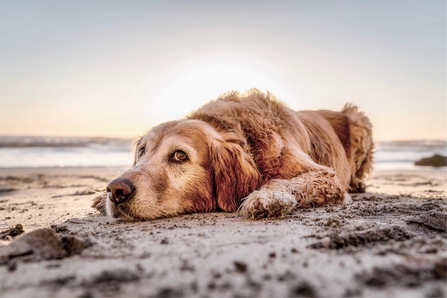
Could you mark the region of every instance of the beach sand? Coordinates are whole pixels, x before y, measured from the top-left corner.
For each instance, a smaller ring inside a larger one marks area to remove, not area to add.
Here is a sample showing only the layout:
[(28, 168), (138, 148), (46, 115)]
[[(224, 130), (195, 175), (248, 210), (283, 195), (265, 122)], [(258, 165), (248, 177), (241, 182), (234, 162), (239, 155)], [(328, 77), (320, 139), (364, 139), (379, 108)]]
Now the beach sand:
[[(158, 297), (205, 296), (234, 297), (238, 296), (275, 297), (301, 296), (310, 297), (446, 297), (446, 237), (447, 182), (445, 171), (424, 170), (403, 172), (395, 171), (378, 171), (368, 181), (368, 193), (353, 195), (353, 203), (346, 206), (330, 206), (313, 209), (301, 209), (283, 219), (252, 221), (233, 213), (194, 214), (145, 222), (121, 222), (101, 215), (90, 207), (94, 192), (104, 189), (108, 181), (123, 169), (83, 168), (55, 168), (51, 169), (0, 169), (0, 233), (0, 271), (0, 297), (44, 296), (49, 297), (154, 296)], [(26, 232), (16, 236), (22, 229)]]

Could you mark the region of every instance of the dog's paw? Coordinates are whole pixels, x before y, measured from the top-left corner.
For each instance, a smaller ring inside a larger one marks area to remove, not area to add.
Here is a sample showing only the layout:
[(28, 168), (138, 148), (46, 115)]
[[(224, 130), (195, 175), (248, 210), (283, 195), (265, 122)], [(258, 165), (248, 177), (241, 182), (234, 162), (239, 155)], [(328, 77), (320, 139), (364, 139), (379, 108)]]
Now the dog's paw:
[(94, 198), (91, 207), (97, 209), (103, 215), (107, 215), (106, 212), (106, 205), (108, 193), (101, 193)]
[(319, 171), (309, 172), (296, 177), (291, 180), (295, 195), (298, 202), (298, 206), (302, 208), (320, 207), (326, 204), (341, 204), (348, 201), (350, 198), (345, 196), (346, 192), (344, 188), (336, 176), (334, 171), (330, 170), (331, 171)]
[(239, 210), (239, 211), (245, 218), (249, 219), (276, 218), (284, 217), (287, 214), (295, 207), (296, 203), (296, 199), (292, 194), (283, 192), (269, 190), (259, 190), (255, 191), (245, 198)]
[(356, 180), (351, 182), (350, 187), (349, 193), (365, 193), (366, 191), (366, 187), (365, 183), (361, 180), (360, 179), (356, 179)]

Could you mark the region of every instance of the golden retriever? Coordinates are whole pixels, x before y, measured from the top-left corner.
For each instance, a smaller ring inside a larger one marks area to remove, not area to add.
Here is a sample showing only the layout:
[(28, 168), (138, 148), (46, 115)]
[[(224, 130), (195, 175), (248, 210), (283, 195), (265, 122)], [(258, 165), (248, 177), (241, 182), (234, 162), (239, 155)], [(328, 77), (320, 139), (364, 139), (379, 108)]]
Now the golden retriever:
[(238, 210), (245, 218), (254, 219), (283, 217), (297, 207), (313, 207), (325, 205), (347, 203), (351, 199), (347, 192), (365, 192), (364, 178), (371, 171), (373, 148), (372, 127), (368, 118), (353, 105), (348, 104), (339, 112), (326, 110), (310, 111), (293, 111), (270, 94), (253, 89), (245, 94), (230, 92), (208, 103), (181, 120), (163, 123), (155, 127), (136, 142), (134, 165), (108, 184), (105, 192), (94, 199), (93, 207), (113, 217), (130, 220), (147, 220), (189, 213), (221, 211), (233, 212)]

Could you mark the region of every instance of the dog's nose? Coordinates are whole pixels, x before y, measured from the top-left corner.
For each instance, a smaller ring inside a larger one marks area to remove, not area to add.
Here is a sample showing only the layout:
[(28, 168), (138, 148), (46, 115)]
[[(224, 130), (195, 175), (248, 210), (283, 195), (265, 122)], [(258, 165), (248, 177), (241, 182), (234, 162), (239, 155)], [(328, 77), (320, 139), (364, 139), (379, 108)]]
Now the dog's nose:
[(134, 193), (135, 187), (129, 180), (125, 179), (115, 179), (108, 184), (106, 190), (109, 194), (108, 196), (111, 201), (116, 204), (118, 204), (122, 203), (131, 198), (131, 197)]

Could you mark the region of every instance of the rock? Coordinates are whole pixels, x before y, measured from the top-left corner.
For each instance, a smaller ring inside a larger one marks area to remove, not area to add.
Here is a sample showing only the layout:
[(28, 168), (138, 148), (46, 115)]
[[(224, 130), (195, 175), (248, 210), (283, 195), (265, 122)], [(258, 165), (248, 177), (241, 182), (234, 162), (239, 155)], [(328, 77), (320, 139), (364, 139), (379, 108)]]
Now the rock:
[(447, 166), (447, 157), (445, 156), (440, 155), (436, 154), (431, 157), (423, 158), (418, 161), (415, 162), (415, 165), (418, 166), (426, 166), (439, 167), (443, 167)]

